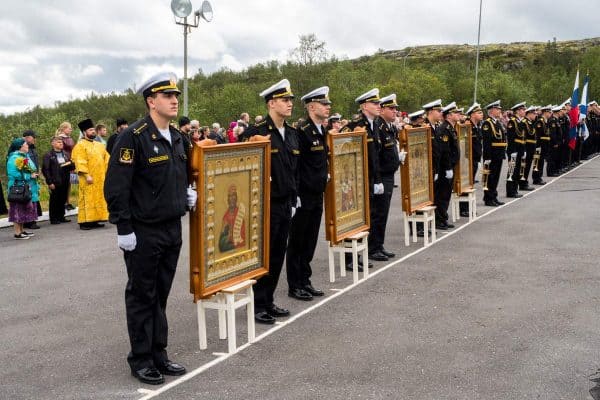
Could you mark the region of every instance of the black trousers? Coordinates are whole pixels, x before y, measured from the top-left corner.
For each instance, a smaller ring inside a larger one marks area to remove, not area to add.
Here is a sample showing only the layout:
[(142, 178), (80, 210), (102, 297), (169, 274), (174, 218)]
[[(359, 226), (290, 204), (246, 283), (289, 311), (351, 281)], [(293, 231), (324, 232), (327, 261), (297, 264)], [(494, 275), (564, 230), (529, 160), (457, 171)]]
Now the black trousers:
[(448, 180), (445, 176), (445, 171), (441, 171), (438, 177), (437, 181), (434, 182), (434, 202), (436, 206), (436, 223), (443, 223), (448, 221), (448, 209), (450, 201), (452, 191), (453, 187), (453, 181), (454, 177)]
[(526, 148), (527, 155), (525, 159), (526, 163), (524, 175), (525, 180), (520, 180), (519, 183), (520, 188), (528, 187), (529, 183), (529, 177), (531, 170), (533, 161), (533, 157), (535, 153), (536, 144), (528, 144), (527, 143)]
[(145, 224), (137, 221), (133, 221), (133, 227), (137, 240), (136, 248), (130, 252), (124, 252), (125, 263), (127, 268), (128, 280), (125, 292), (125, 300), (128, 329), (131, 347), (131, 351), (128, 356), (128, 362), (132, 370), (136, 370), (161, 363), (167, 360), (166, 352), (168, 333), (168, 327), (166, 313), (167, 300), (175, 273), (182, 242), (181, 233), (181, 221), (180, 218), (158, 224)]
[(64, 219), (65, 215), (65, 205), (67, 198), (69, 189), (68, 185), (55, 185), (55, 189), (50, 191), (49, 206), (49, 217), (50, 221), (60, 221)]
[(488, 190), (484, 192), (484, 201), (497, 200), (498, 193), (497, 188), (499, 182), (500, 176), (503, 160), (501, 157), (496, 159), (492, 159), (489, 166), (490, 172), (487, 184)]
[(311, 263), (316, 249), (323, 210), (323, 205), (322, 200), (319, 206), (307, 208), (304, 205), (297, 210), (291, 221), (286, 259), (287, 280), (290, 289), (298, 288), (302, 288), (311, 283), (310, 278), (312, 275)]
[(368, 241), (369, 253), (372, 253), (382, 249), (384, 245), (386, 228), (389, 214), (390, 207), (394, 186), (394, 174), (382, 174), (381, 177), (384, 188), (384, 193), (379, 195), (372, 195), (370, 206), (370, 231)]
[(265, 311), (265, 309), (274, 305), (274, 293), (278, 282), (286, 252), (288, 236), (291, 218), (291, 204), (289, 200), (282, 201), (272, 199), (270, 214), (270, 248), (269, 273), (258, 279), (254, 287), (255, 313)]

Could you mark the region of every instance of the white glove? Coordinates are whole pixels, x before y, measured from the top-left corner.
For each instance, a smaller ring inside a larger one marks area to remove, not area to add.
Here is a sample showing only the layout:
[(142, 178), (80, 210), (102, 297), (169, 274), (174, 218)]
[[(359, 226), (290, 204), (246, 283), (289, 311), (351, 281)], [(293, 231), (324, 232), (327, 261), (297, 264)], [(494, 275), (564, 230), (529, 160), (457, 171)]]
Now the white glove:
[(517, 156), (517, 152), (514, 152), (510, 154), (511, 159), (512, 158), (516, 158)]
[(378, 184), (374, 184), (374, 194), (379, 195), (384, 193), (384, 187), (382, 183)]
[(126, 235), (118, 235), (117, 237), (117, 241), (118, 247), (125, 251), (133, 251), (135, 248), (137, 243), (136, 236), (134, 232), (131, 233)]
[(434, 176), (434, 181), (437, 181), (438, 180), (438, 176), (437, 172)]
[(402, 149), (399, 153), (399, 158), (401, 163), (404, 164), (404, 163), (406, 156), (407, 152), (403, 150)]
[(482, 164), (480, 160), (478, 163), (478, 169), (481, 169), (482, 168)]
[(291, 210), (291, 217), (293, 218), (296, 212), (296, 207), (292, 207)]
[(331, 177), (329, 173), (327, 175), (327, 182), (329, 182)]
[(297, 196), (296, 208), (300, 208), (301, 206), (301, 200), (299, 196)]
[(189, 185), (187, 189), (187, 205), (189, 208), (193, 208), (196, 206), (197, 198), (198, 196), (196, 191)]
[(522, 157), (524, 160), (527, 156), (527, 152), (524, 152)]
[(446, 179), (452, 179), (453, 177), (453, 170), (449, 169), (450, 170), (446, 170), (445, 175)]
[(491, 162), (491, 160), (484, 160), (484, 165), (489, 165)]
[(536, 152), (541, 152), (541, 147), (537, 147), (536, 150)]

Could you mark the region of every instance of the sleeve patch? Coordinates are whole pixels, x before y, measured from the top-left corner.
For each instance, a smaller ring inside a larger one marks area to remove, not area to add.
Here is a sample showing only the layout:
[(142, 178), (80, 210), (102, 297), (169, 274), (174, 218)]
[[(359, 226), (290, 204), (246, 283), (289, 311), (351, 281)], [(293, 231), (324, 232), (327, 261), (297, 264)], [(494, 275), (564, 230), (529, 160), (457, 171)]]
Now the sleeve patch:
[(123, 164), (132, 164), (133, 162), (134, 149), (124, 148), (120, 148), (119, 155), (119, 162)]

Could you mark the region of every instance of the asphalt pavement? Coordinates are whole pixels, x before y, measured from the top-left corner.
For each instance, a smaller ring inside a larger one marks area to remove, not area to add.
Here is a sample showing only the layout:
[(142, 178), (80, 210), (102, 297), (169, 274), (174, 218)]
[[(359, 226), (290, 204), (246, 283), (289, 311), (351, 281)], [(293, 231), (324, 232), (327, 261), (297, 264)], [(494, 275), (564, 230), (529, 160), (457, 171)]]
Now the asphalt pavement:
[[(478, 219), (468, 225), (464, 217), (450, 233), (438, 233), (439, 241), (424, 250), (420, 243), (404, 247), (399, 189), (395, 191), (385, 247), (396, 251), (397, 257), (389, 262), (376, 264), (369, 279), (353, 286), (351, 273), (332, 284), (328, 282), (326, 241), (320, 240), (313, 266), (313, 285), (326, 290), (326, 297), (309, 303), (288, 299), (285, 272), (281, 277), (275, 302), (291, 310), (293, 317), (274, 327), (257, 325), (258, 340), (230, 357), (212, 353), (226, 352), (227, 342), (218, 338), (216, 315), (208, 315), (208, 350), (199, 351), (195, 308), (188, 285), (188, 245), (184, 245), (168, 306), (170, 358), (185, 365), (191, 373), (181, 378), (167, 378), (167, 384), (158, 387), (143, 385), (130, 376), (125, 358), (129, 349), (124, 311), (125, 270), (113, 227), (80, 232), (74, 223), (51, 226), (45, 222), (30, 241), (13, 241), (11, 228), (0, 229), (0, 332), (1, 344), (0, 399), (488, 399), (590, 399), (589, 389), (594, 385), (587, 377), (600, 367), (600, 294), (598, 208), (600, 204), (600, 158), (596, 158), (523, 198), (496, 209), (483, 206), (479, 190)], [(238, 344), (245, 343), (245, 315), (238, 313)], [(185, 223), (184, 244), (189, 237)]]

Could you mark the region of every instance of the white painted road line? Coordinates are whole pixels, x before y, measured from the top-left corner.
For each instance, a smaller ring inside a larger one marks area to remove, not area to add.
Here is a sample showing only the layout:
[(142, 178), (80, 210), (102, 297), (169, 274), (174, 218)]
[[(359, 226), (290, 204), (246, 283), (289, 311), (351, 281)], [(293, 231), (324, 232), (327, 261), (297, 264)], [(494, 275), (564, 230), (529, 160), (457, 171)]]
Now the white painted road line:
[(399, 259), (392, 262), (374, 271), (364, 278), (341, 289), (330, 289), (336, 292), (318, 302), (283, 321), (277, 321), (276, 325), (255, 338), (254, 342), (250, 343), (246, 343), (239, 347), (237, 352), (232, 354), (222, 353), (213, 353), (214, 355), (221, 354), (219, 357), (195, 369), (165, 385), (153, 391), (141, 388), (137, 390), (140, 393), (146, 393), (146, 395), (138, 400), (147, 400), (155, 397), (185, 382), (243, 350), (267, 337), (314, 310), (322, 306), (357, 286), (385, 271), (430, 248), (438, 242), (452, 236), (471, 224), (477, 222), (483, 217), (491, 214), (520, 200), (525, 198), (538, 190), (542, 190), (548, 187), (558, 180), (568, 175), (582, 166), (593, 160), (598, 156), (584, 162), (580, 165), (561, 175), (549, 181), (544, 185), (523, 195), (523, 197), (507, 202), (504, 205), (492, 208), (474, 219), (440, 237), (431, 245), (427, 247), (423, 246)]

